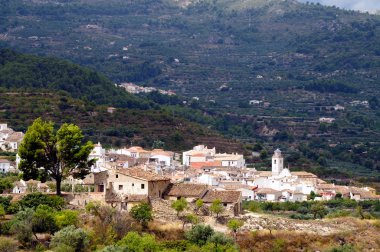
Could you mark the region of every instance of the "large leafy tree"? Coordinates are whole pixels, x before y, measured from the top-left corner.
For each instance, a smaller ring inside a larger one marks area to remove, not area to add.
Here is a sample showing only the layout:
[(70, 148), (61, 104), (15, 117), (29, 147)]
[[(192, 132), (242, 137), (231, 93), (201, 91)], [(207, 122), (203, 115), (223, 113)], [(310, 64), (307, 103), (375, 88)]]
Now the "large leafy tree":
[(73, 124), (63, 124), (57, 132), (54, 128), (54, 123), (45, 121), (38, 117), (28, 129), (20, 146), (18, 153), (21, 159), (19, 168), (23, 173), (24, 178), (29, 179), (36, 179), (41, 171), (56, 180), (56, 189), (57, 195), (61, 195), (61, 181), (70, 175), (83, 178), (90, 171), (90, 167), (94, 164), (95, 160), (89, 160), (88, 157), (94, 147), (91, 142), (83, 143), (83, 135), (80, 128)]

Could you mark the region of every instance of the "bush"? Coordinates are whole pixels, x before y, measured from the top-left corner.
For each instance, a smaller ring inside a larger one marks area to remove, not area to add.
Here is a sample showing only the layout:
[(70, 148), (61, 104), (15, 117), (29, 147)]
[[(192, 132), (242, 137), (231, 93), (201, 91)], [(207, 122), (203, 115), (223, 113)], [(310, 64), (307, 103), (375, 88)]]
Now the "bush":
[[(75, 226), (68, 226), (59, 231), (55, 233), (51, 241), (51, 243), (50, 247), (55, 249), (56, 248), (58, 249), (63, 247), (67, 248), (71, 248), (75, 251), (83, 251), (87, 249), (89, 245), (89, 237), (86, 231), (80, 228), (76, 229)], [(68, 251), (70, 250), (65, 250)]]
[(290, 215), (291, 220), (292, 219), (305, 220), (309, 220), (313, 219), (313, 216), (312, 215), (304, 214), (294, 214)]
[(41, 233), (48, 232), (52, 234), (56, 231), (58, 230), (58, 228), (55, 221), (55, 214), (54, 210), (50, 207), (45, 205), (39, 205), (33, 215), (32, 220), (32, 228), (34, 233)]
[(18, 250), (17, 247), (17, 242), (10, 238), (2, 237), (0, 237), (0, 252), (16, 252)]
[(28, 247), (32, 242), (33, 240), (32, 219), (34, 213), (33, 209), (28, 208), (22, 211), (20, 211), (15, 215), (11, 229), (11, 232), (15, 234), (17, 239), (24, 247)]
[(10, 207), (12, 198), (11, 196), (5, 197), (1, 197), (0, 195), (0, 204), (4, 209), (7, 214), (8, 212), (8, 208)]
[(346, 217), (351, 215), (351, 212), (346, 210), (336, 210), (331, 212), (324, 217), (329, 218), (333, 218)]
[(39, 193), (32, 193), (25, 196), (19, 202), (20, 206), (25, 209), (26, 208), (34, 208), (34, 209), (40, 205), (46, 205), (53, 208), (58, 210), (62, 209), (65, 204), (65, 202), (63, 198), (59, 196), (53, 195), (47, 195), (37, 192)]
[(124, 251), (148, 251), (152, 252), (161, 250), (159, 245), (156, 241), (154, 236), (149, 234), (142, 234), (141, 236), (136, 232), (129, 232), (126, 236), (121, 239), (117, 244), (117, 246), (124, 248)]
[(78, 212), (73, 210), (62, 210), (64, 211), (60, 211), (55, 214), (55, 222), (58, 228), (61, 229), (65, 227), (73, 225), (76, 226), (76, 225), (78, 221)]
[(13, 224), (13, 222), (11, 221), (5, 221), (0, 223), (0, 235), (10, 235), (11, 233), (11, 228)]
[(196, 225), (189, 231), (185, 233), (185, 235), (186, 239), (192, 243), (199, 245), (203, 245), (206, 244), (207, 240), (214, 234), (214, 230), (208, 225)]

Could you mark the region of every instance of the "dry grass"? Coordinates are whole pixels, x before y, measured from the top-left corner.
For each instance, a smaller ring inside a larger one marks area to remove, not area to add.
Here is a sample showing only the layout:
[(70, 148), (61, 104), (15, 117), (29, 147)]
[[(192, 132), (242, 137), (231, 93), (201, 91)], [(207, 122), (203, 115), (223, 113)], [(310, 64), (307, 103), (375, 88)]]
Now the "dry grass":
[(325, 236), (314, 234), (310, 234), (297, 232), (281, 231), (273, 231), (272, 234), (267, 231), (260, 231), (242, 234), (239, 235), (237, 241), (242, 251), (308, 251), (327, 251), (344, 245), (348, 246), (352, 246), (355, 251), (380, 251), (380, 237), (379, 233), (380, 229), (380, 221), (364, 221), (352, 218), (344, 218), (342, 219), (337, 219), (336, 221), (347, 223), (351, 222), (352, 225), (356, 228), (355, 231), (350, 231), (343, 230), (339, 233)]

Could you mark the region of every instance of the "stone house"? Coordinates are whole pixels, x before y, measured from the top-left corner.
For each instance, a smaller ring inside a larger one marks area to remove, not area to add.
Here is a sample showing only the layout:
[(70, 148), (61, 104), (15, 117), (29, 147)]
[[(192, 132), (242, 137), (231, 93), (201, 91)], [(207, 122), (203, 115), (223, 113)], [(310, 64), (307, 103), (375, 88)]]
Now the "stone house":
[(148, 202), (152, 199), (157, 198), (162, 198), (165, 191), (170, 183), (170, 179), (152, 172), (147, 171), (140, 167), (134, 168), (108, 170), (108, 173), (105, 191), (105, 202), (111, 205), (111, 206), (120, 210), (125, 210), (129, 211), (133, 206), (142, 202)]
[(225, 213), (229, 214), (230, 215), (235, 216), (239, 215), (242, 211), (242, 193), (239, 191), (218, 191), (208, 190), (206, 194), (204, 195), (202, 199), (205, 205), (209, 206), (216, 200), (220, 200), (223, 205), (225, 209)]
[(148, 197), (156, 197), (161, 198), (164, 192), (170, 183), (170, 179), (152, 172), (143, 170), (142, 168), (136, 167), (137, 168), (120, 169), (109, 171), (107, 182), (107, 190), (111, 190), (120, 194), (139, 195), (144, 195)]
[(165, 193), (165, 199), (174, 201), (181, 198), (185, 198), (187, 202), (194, 202), (198, 199), (202, 198), (206, 193), (208, 189), (208, 185), (198, 184), (187, 184), (181, 183), (179, 184), (170, 184), (168, 188)]

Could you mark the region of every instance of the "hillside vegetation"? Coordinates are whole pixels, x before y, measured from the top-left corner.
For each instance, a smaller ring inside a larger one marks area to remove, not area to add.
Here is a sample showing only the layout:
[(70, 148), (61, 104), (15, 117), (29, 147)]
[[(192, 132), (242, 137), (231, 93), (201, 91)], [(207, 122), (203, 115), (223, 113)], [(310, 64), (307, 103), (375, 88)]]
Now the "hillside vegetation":
[[(375, 183), (379, 181), (380, 126), (378, 77), (380, 68), (380, 16), (313, 4), (303, 4), (290, 0), (246, 0), (207, 0), (195, 1), (154, 0), (128, 1), (112, 0), (24, 1), (20, 0), (8, 1), (2, 0), (0, 4), (0, 45), (36, 54), (53, 55), (70, 60), (100, 72), (116, 83), (131, 81), (138, 84), (173, 90), (189, 100), (197, 96), (187, 106), (178, 106), (167, 108), (169, 114), (201, 123), (206, 127), (246, 142), (251, 150), (262, 152), (262, 158), (254, 160), (256, 168), (265, 169), (269, 167), (268, 154), (279, 146), (285, 151), (292, 169), (313, 169), (327, 175), (341, 171), (346, 179), (362, 176)], [(329, 117), (336, 119), (332, 124), (320, 123), (318, 118)], [(248, 105), (251, 100), (261, 101), (260, 105)], [(343, 106), (345, 110), (334, 110), (336, 104)], [(123, 107), (135, 106), (133, 101)], [(254, 147), (259, 141), (261, 148)]]
[[(81, 127), (87, 138), (95, 142), (100, 141), (107, 147), (117, 147), (133, 145), (141, 145), (150, 149), (158, 143), (162, 147), (173, 150), (187, 149), (199, 143), (206, 143), (225, 151), (242, 151), (242, 145), (236, 142), (225, 139), (219, 134), (185, 118), (172, 112), (173, 109), (181, 111), (185, 109), (178, 106), (165, 105), (177, 99), (155, 94), (151, 94), (145, 97), (139, 97), (129, 94), (125, 90), (115, 87), (109, 80), (95, 72), (72, 63), (56, 59), (22, 54), (9, 50), (0, 50), (0, 121), (7, 123), (14, 129), (24, 131), (38, 117), (42, 117), (46, 120), (51, 120), (59, 124), (69, 122), (77, 124)], [(107, 111), (108, 105), (118, 106), (113, 113)]]

